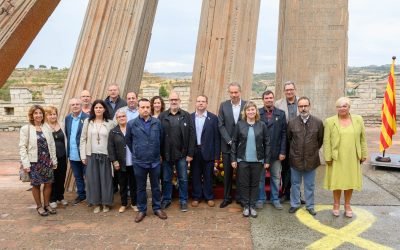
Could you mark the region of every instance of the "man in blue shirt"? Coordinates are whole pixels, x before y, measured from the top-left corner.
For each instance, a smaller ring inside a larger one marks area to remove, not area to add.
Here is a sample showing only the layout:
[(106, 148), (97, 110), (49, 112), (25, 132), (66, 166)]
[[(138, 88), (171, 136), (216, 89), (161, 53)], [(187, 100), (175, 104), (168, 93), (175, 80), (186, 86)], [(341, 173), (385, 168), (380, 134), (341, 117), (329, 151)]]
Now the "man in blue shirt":
[(149, 176), (152, 194), (152, 208), (155, 215), (162, 219), (167, 219), (167, 215), (161, 208), (161, 193), (159, 185), (160, 169), (161, 169), (160, 154), (161, 138), (162, 130), (160, 120), (151, 117), (150, 101), (144, 98), (139, 100), (139, 117), (136, 118), (128, 122), (125, 137), (127, 145), (132, 153), (132, 160), (134, 168), (134, 172), (137, 184), (137, 206), (139, 210), (135, 218), (135, 222), (137, 223), (143, 220), (146, 215), (147, 209), (147, 196), (146, 192), (147, 176)]
[(86, 199), (86, 195), (84, 178), (85, 172), (85, 165), (82, 163), (79, 150), (80, 139), (83, 125), (85, 119), (86, 119), (90, 116), (82, 111), (82, 104), (80, 100), (76, 98), (72, 98), (69, 102), (71, 113), (65, 117), (65, 132), (67, 139), (67, 153), (74, 176), (76, 182), (77, 190), (77, 196), (73, 203), (74, 206)]

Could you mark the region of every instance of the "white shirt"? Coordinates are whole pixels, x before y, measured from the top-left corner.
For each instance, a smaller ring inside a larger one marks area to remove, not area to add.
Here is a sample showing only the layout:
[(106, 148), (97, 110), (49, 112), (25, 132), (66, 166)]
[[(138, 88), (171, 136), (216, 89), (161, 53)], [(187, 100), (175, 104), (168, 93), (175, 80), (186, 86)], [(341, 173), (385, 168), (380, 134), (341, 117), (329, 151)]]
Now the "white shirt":
[(232, 103), (232, 100), (231, 102), (232, 108), (235, 124), (238, 122), (240, 114), (241, 102), (241, 98), (239, 102), (237, 105), (236, 105)]
[(207, 111), (206, 111), (202, 114), (201, 115), (196, 112), (195, 115), (195, 121), (196, 131), (197, 145), (201, 145), (201, 139), (202, 131), (204, 126), (205, 120), (207, 117)]

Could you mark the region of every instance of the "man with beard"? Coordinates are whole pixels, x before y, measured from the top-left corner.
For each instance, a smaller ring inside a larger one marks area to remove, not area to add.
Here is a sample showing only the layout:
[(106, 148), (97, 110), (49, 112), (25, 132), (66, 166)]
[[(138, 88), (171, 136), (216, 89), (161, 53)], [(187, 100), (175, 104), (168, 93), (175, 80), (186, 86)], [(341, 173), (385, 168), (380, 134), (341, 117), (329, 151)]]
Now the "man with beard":
[(316, 215), (314, 208), (314, 193), (316, 168), (320, 165), (319, 150), (323, 143), (324, 128), (321, 120), (311, 115), (310, 110), (311, 104), (309, 98), (305, 97), (300, 97), (297, 103), (298, 110), (300, 114), (294, 119), (289, 121), (287, 131), (290, 144), (290, 153), (291, 181), (292, 185), (290, 193), (290, 200), (291, 206), (288, 213), (294, 213), (301, 207), (300, 196), (300, 187), (303, 178), (304, 182), (304, 192), (307, 211), (312, 215)]

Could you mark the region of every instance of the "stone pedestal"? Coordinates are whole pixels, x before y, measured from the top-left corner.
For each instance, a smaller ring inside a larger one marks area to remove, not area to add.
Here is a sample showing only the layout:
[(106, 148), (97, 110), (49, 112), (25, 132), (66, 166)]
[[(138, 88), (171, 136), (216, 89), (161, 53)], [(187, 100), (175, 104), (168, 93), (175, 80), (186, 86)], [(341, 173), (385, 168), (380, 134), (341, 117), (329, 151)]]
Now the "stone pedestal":
[(321, 118), (325, 118), (335, 113), (335, 100), (344, 94), (345, 83), (347, 70), (348, 33), (348, 0), (280, 0), (279, 27), (276, 79), (276, 94), (278, 99), (283, 96), (283, 83), (289, 80), (293, 80), (296, 84), (298, 97), (304, 95), (310, 97), (312, 104), (312, 113)]
[(195, 97), (200, 94), (206, 94), (209, 98), (209, 111), (216, 112), (219, 106), (220, 102), (228, 98), (227, 89), (228, 84), (232, 82), (239, 82), (242, 86), (242, 94), (244, 99), (250, 97), (256, 44), (256, 40), (258, 20), (260, 5), (260, 0), (242, 1), (244, 0), (228, 0), (224, 1), (216, 0), (203, 0), (197, 44), (191, 89), (189, 110), (194, 110)]

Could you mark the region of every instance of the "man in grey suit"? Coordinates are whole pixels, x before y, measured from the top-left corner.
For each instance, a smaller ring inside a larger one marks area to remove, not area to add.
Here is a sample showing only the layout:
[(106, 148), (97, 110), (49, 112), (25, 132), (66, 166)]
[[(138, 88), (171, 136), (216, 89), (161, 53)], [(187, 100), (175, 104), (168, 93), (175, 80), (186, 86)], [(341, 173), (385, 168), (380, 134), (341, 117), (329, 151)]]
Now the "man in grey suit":
[[(224, 171), (224, 199), (219, 208), (223, 208), (227, 206), (232, 202), (231, 193), (232, 185), (233, 169), (231, 165), (231, 160), (230, 155), (231, 151), (232, 137), (234, 132), (235, 126), (241, 118), (241, 112), (246, 103), (247, 102), (241, 99), (241, 85), (235, 82), (228, 85), (228, 92), (230, 96), (230, 100), (227, 100), (221, 103), (219, 110), (218, 119), (218, 125), (221, 136), (221, 148), (223, 161)], [(240, 202), (240, 199), (237, 195), (236, 198), (237, 202)]]

